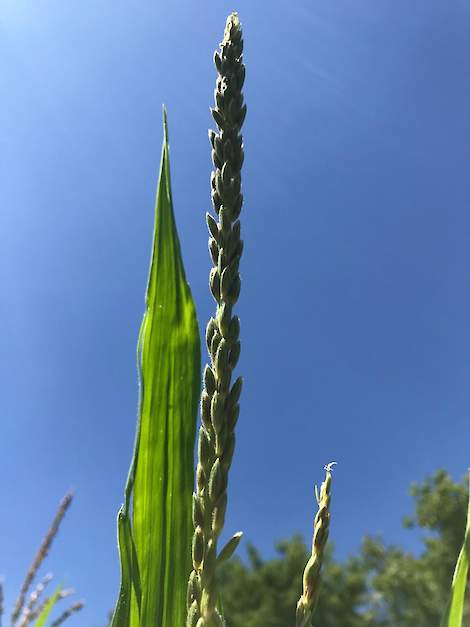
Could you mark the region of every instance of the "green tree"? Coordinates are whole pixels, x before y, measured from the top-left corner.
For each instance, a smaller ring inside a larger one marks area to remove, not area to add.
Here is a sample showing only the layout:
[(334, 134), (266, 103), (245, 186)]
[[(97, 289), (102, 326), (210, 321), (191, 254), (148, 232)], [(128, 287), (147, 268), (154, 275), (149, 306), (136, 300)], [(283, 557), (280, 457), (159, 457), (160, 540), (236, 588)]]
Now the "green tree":
[[(285, 627), (295, 623), (295, 609), (302, 585), (302, 573), (309, 555), (307, 547), (299, 536), (295, 536), (290, 540), (281, 541), (276, 547), (278, 557), (264, 561), (253, 546), (248, 547), (248, 564), (244, 564), (238, 557), (226, 564), (221, 575), (221, 587), (223, 594), (223, 608), (228, 627)], [(360, 560), (352, 558), (344, 564), (338, 564), (331, 558), (331, 548), (327, 555), (322, 572), (322, 585), (319, 602), (315, 615), (315, 623), (324, 627), (369, 627), (373, 625), (370, 617), (359, 610), (367, 600), (366, 573)]]
[[(315, 627), (438, 627), (448, 595), (453, 571), (464, 533), (468, 492), (466, 480), (456, 484), (446, 472), (440, 470), (422, 483), (412, 485), (411, 490), (415, 505), (415, 512), (403, 522), (406, 527), (423, 532), (423, 550), (417, 556), (396, 546), (387, 546), (381, 538), (366, 537), (359, 554), (342, 563), (334, 560), (331, 545), (323, 567), (320, 598), (314, 621)], [(278, 543), (276, 558), (264, 560), (253, 546), (248, 547), (248, 563), (236, 558), (227, 563), (221, 571), (220, 581), (223, 607), (228, 627), (287, 627), (295, 623), (295, 606), (301, 590), (301, 577), (308, 555), (307, 547), (299, 536)], [(466, 608), (464, 624), (470, 624), (470, 601)]]
[[(467, 480), (456, 484), (445, 471), (440, 470), (421, 484), (413, 484), (410, 490), (415, 502), (415, 513), (404, 520), (404, 526), (424, 531), (423, 541), (424, 549), (419, 556), (404, 551), (399, 547), (385, 545), (382, 539), (367, 537), (363, 544), (361, 557), (369, 574), (371, 603), (376, 624), (393, 627), (437, 627), (447, 600), (454, 568), (464, 535), (468, 497)], [(464, 616), (464, 624), (470, 624), (470, 604), (467, 600)]]

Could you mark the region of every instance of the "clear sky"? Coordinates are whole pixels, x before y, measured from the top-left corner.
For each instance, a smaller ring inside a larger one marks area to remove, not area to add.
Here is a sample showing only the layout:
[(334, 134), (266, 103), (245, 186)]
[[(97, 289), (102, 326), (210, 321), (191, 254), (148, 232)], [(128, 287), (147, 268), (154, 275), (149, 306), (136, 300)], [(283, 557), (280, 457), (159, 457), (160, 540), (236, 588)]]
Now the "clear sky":
[(0, 344), (0, 495), (0, 573), (5, 576), (9, 603), (63, 493), (71, 486), (77, 495), (47, 565), (59, 580), (76, 587), (88, 608), (69, 625), (100, 627), (114, 604), (118, 581), (115, 520), (131, 455), (137, 404), (135, 352), (149, 261), (156, 182), (161, 142), (161, 104), (168, 107), (175, 210), (185, 262), (202, 329), (214, 305), (206, 287), (209, 264), (204, 213), (210, 207), (209, 178), (211, 166), (207, 136), (215, 75), (211, 60), (229, 12), (238, 9), (244, 28), (247, 67), (243, 231), (246, 246), (242, 264), (242, 354), (240, 369), (245, 378), (236, 454), (230, 480), (227, 534), (240, 529), (269, 556), (275, 541), (298, 531), (309, 536), (314, 507), (313, 484), (322, 480), (324, 463), (335, 460), (332, 536), (340, 558), (357, 549), (365, 532), (382, 533), (387, 540), (416, 548), (418, 537), (401, 529), (401, 517), (410, 512), (409, 484), (443, 467), (460, 479), (470, 463), (470, 80), (470, 3), (466, 0), (262, 0), (217, 1), (1, 0), (0, 21)]

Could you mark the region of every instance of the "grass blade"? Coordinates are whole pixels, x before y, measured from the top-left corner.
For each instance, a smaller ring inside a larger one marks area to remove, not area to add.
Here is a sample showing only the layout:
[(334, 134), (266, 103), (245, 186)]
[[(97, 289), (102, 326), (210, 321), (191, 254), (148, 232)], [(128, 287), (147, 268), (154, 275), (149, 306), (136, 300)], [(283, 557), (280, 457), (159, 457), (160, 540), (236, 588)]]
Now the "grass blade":
[(119, 512), (118, 517), (118, 542), (121, 571), (121, 578), (120, 589), (118, 599), (111, 623), (109, 627), (126, 627), (130, 626), (132, 591), (134, 591), (137, 607), (135, 611), (137, 615), (134, 621), (135, 626), (139, 625), (140, 601), (140, 581), (137, 561), (135, 558), (135, 549), (133, 543), (130, 521), (128, 514), (123, 506)]
[(125, 492), (125, 500), (118, 523), (121, 564), (121, 590), (112, 623), (113, 627), (133, 627), (153, 625), (160, 627), (173, 627), (184, 624), (186, 612), (186, 585), (191, 568), (192, 496), (194, 481), (194, 442), (200, 386), (200, 341), (195, 308), (185, 276), (173, 210), (170, 180), (167, 122), (164, 112), (164, 137), (156, 204), (153, 248), (146, 297), (146, 308), (138, 341), (138, 364), (140, 383), (139, 415), (134, 452)]
[(133, 532), (142, 586), (141, 624), (171, 627), (184, 624), (186, 609), (186, 584), (190, 569), (192, 524), (191, 513), (194, 478), (194, 449), (196, 421), (200, 386), (200, 341), (195, 308), (185, 276), (173, 211), (170, 180), (167, 121), (164, 115), (164, 138), (156, 206), (156, 218), (151, 266), (147, 292), (147, 309), (143, 320), (140, 345), (141, 403), (138, 447), (133, 486)]
[(451, 591), (445, 613), (441, 622), (441, 627), (462, 627), (462, 621), (469, 566), (470, 556), (470, 490), (469, 492), (469, 502), (467, 516), (467, 523), (463, 545), (459, 555), (453, 577)]
[(56, 603), (60, 597), (61, 589), (59, 586), (54, 593), (48, 600), (45, 604), (42, 610), (35, 623), (35, 627), (44, 627), (49, 616)]

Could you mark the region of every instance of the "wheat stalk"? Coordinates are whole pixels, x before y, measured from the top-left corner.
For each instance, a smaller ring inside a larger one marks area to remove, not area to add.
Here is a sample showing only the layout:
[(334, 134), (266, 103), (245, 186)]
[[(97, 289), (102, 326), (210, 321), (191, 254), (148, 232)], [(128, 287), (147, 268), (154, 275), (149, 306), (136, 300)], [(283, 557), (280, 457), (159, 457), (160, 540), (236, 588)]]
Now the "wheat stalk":
[(326, 476), (325, 481), (322, 483), (319, 495), (317, 488), (315, 488), (318, 510), (314, 522), (314, 527), (311, 556), (306, 565), (303, 576), (303, 593), (298, 602), (296, 614), (296, 627), (307, 627), (311, 624), (311, 620), (318, 600), (320, 584), (320, 574), (324, 553), (329, 531), (332, 471), (332, 466), (337, 462), (331, 462), (325, 466)]
[[(235, 443), (234, 429), (239, 415), (239, 400), (242, 384), (240, 376), (231, 387), (232, 372), (238, 361), (240, 352), (239, 329), (239, 318), (233, 315), (233, 307), (238, 300), (240, 289), (239, 265), (243, 246), (240, 236), (239, 217), (243, 200), (241, 192), (241, 169), (244, 157), (241, 130), (246, 111), (241, 90), (246, 76), (242, 56), (243, 48), (242, 30), (237, 14), (233, 13), (228, 17), (220, 52), (215, 53), (214, 60), (218, 73), (215, 92), (215, 108), (211, 110), (219, 132), (209, 131), (214, 169), (211, 178), (213, 208), (219, 220), (208, 214), (206, 219), (210, 235), (209, 250), (213, 265), (209, 281), (211, 292), (217, 304), (215, 318), (211, 318), (207, 326), (206, 339), (210, 360), (204, 371), (204, 387), (201, 398), (201, 427), (199, 433), (198, 460), (196, 478), (196, 491), (193, 497), (193, 516), (194, 530), (192, 555), (193, 567), (188, 586), (188, 627), (219, 627), (223, 622), (216, 608), (217, 598), (216, 572), (217, 556), (217, 541), (223, 527), (227, 503), (228, 472), (231, 464)], [(239, 534), (231, 540), (234, 549), (239, 539)]]

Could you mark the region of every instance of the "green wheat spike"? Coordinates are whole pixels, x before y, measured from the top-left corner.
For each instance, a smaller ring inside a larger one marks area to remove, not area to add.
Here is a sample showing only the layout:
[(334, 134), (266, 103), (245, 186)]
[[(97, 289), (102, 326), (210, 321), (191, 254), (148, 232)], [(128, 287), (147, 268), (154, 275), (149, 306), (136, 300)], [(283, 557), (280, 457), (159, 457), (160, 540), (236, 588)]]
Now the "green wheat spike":
[(333, 462), (325, 466), (326, 476), (325, 480), (322, 484), (319, 492), (315, 489), (318, 506), (318, 510), (315, 517), (311, 556), (305, 567), (303, 577), (303, 592), (297, 604), (296, 619), (296, 627), (309, 627), (318, 601), (320, 584), (320, 573), (326, 544), (329, 532), (331, 491), (331, 485), (332, 477), (331, 473), (332, 467), (337, 462)]
[[(210, 360), (204, 371), (204, 387), (201, 399), (201, 425), (199, 437), (196, 492), (193, 501), (193, 570), (188, 585), (188, 627), (217, 627), (224, 624), (216, 608), (218, 595), (216, 583), (217, 542), (223, 526), (226, 511), (228, 475), (235, 446), (234, 429), (239, 415), (239, 400), (242, 381), (240, 377), (231, 385), (232, 371), (236, 366), (240, 355), (239, 318), (232, 313), (240, 292), (239, 265), (243, 246), (240, 236), (240, 215), (243, 199), (241, 192), (241, 170), (244, 156), (241, 129), (246, 113), (242, 92), (245, 75), (242, 32), (237, 14), (233, 13), (228, 17), (220, 52), (215, 53), (214, 60), (218, 73), (215, 92), (215, 106), (212, 113), (219, 132), (209, 131), (214, 168), (211, 179), (213, 207), (218, 219), (207, 213), (207, 223), (210, 235), (209, 250), (213, 264), (209, 280), (210, 290), (216, 302), (216, 314), (208, 323), (206, 337)], [(239, 541), (239, 533), (228, 548), (229, 553)]]

